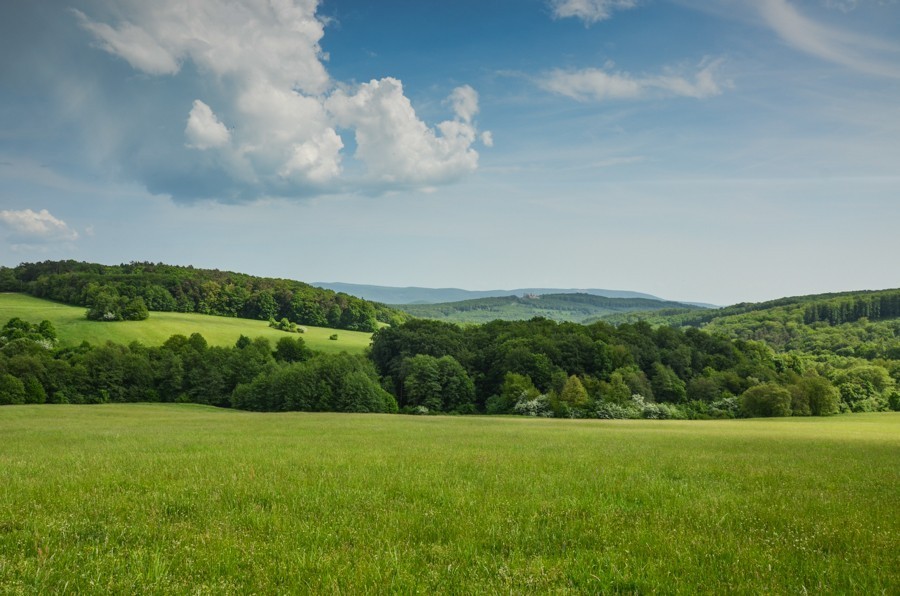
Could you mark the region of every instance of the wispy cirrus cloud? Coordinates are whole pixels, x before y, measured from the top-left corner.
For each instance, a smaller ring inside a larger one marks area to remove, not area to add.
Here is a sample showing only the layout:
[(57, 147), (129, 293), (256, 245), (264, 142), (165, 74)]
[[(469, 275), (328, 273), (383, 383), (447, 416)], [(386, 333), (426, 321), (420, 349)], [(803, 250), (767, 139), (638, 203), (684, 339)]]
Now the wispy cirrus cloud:
[(588, 68), (576, 70), (553, 70), (536, 79), (536, 83), (545, 90), (581, 101), (594, 101), (639, 99), (654, 95), (696, 98), (701, 99), (718, 95), (731, 86), (731, 82), (718, 76), (717, 71), (723, 60), (703, 60), (692, 73), (685, 73), (683, 69), (666, 69), (661, 74), (636, 76), (625, 72), (613, 71), (608, 68)]
[[(863, 36), (822, 24), (802, 14), (796, 7), (786, 0), (760, 0), (754, 4), (767, 25), (792, 47), (806, 53), (869, 75), (892, 78), (900, 78), (900, 44), (888, 42), (867, 36)], [(828, 1), (828, 5), (846, 12), (855, 9), (858, 2), (836, 2)]]

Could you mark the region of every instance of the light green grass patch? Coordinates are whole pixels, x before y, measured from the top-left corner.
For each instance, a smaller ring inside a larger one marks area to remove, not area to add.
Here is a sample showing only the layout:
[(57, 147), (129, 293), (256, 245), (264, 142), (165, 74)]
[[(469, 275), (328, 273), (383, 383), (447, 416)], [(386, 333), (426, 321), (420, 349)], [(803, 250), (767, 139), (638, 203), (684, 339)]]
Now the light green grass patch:
[[(160, 345), (172, 335), (177, 334), (189, 335), (196, 332), (204, 336), (210, 345), (227, 346), (233, 345), (241, 335), (268, 338), (273, 344), (282, 337), (294, 335), (268, 327), (268, 322), (189, 313), (151, 312), (150, 318), (144, 321), (100, 322), (87, 320), (85, 316), (86, 309), (44, 300), (23, 294), (9, 293), (0, 293), (0, 326), (15, 316), (32, 323), (46, 319), (51, 321), (56, 328), (61, 342), (72, 346), (87, 341), (95, 345), (110, 341), (126, 344), (136, 341), (148, 346)], [(326, 352), (345, 351), (355, 353), (362, 353), (370, 343), (372, 337), (369, 333), (305, 326), (306, 332), (300, 335), (311, 349)], [(330, 335), (338, 333), (338, 340), (329, 340)]]
[(900, 477), (900, 414), (851, 415), (825, 419), (686, 422), (666, 421), (580, 421), (485, 417), (425, 417), (331, 414), (255, 414), (188, 405), (107, 405), (99, 406), (7, 406), (0, 409), (0, 593), (112, 592), (117, 593), (604, 593), (828, 593), (897, 594), (900, 590), (900, 516), (896, 507)]

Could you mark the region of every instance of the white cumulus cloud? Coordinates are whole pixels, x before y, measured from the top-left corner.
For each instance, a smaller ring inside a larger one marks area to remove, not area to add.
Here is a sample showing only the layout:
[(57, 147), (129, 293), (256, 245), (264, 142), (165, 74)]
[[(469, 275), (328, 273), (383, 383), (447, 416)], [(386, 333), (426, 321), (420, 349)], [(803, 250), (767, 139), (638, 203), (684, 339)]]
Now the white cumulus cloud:
[(324, 33), (324, 25), (315, 15), (317, 0), (193, 0), (189, 2), (178, 0), (155, 0), (151, 3), (140, 0), (107, 0), (106, 4), (124, 17), (116, 26), (96, 21), (77, 11), (82, 26), (95, 36), (103, 49), (126, 60), (135, 68), (150, 74), (173, 74), (179, 71), (179, 63), (189, 59), (202, 69), (218, 76), (244, 78), (250, 75), (280, 86), (296, 87), (306, 93), (319, 93), (326, 89), (330, 80), (320, 60), (321, 54), (319, 43)]
[(729, 81), (719, 81), (716, 76), (716, 70), (722, 61), (703, 61), (692, 74), (685, 74), (676, 69), (668, 69), (661, 74), (637, 76), (622, 72), (611, 72), (607, 69), (591, 68), (568, 71), (556, 69), (535, 80), (542, 89), (581, 101), (595, 101), (633, 99), (638, 99), (654, 94), (702, 99), (721, 94), (724, 88), (730, 86)]
[(637, 6), (637, 0), (550, 0), (550, 6), (555, 18), (579, 18), (587, 25), (609, 19), (614, 11), (630, 9)]
[(378, 181), (408, 184), (424, 184), (432, 182), (445, 182), (477, 169), (478, 155), (471, 147), (476, 138), (476, 130), (469, 120), (477, 111), (477, 98), (464, 89), (456, 89), (451, 96), (451, 102), (456, 106), (457, 120), (443, 121), (432, 129), (418, 118), (408, 98), (404, 95), (402, 82), (390, 77), (362, 84), (353, 94), (339, 89), (328, 100), (326, 105), (339, 125), (354, 129), (357, 143), (356, 157), (365, 163), (371, 176)]
[(0, 222), (13, 233), (17, 239), (33, 242), (50, 242), (73, 241), (79, 238), (77, 232), (69, 227), (66, 222), (53, 216), (48, 210), (44, 209), (37, 212), (30, 209), (22, 210), (0, 210)]
[[(200, 75), (218, 97), (200, 97), (193, 102), (184, 131), (186, 147), (196, 151), (205, 168), (218, 168), (222, 176), (261, 195), (318, 192), (347, 187), (341, 179), (344, 144), (337, 127), (357, 136), (356, 155), (380, 181), (438, 183), (477, 168), (477, 153), (470, 148), (477, 134), (472, 121), (478, 110), (478, 93), (469, 86), (458, 87), (447, 101), (456, 118), (430, 127), (417, 118), (399, 80), (388, 78), (365, 84), (352, 96), (328, 75), (321, 46), (325, 22), (316, 16), (319, 0), (174, 0), (101, 0), (119, 20), (110, 24), (77, 11), (78, 21), (94, 38), (100, 48), (127, 61), (132, 67), (149, 75)], [(212, 104), (226, 116), (227, 127), (210, 108)], [(195, 69), (183, 68), (190, 61)]]
[(462, 120), (466, 122), (471, 122), (479, 110), (479, 99), (478, 94), (470, 85), (464, 85), (453, 90), (448, 100), (452, 106), (455, 114)]
[(217, 117), (209, 106), (200, 100), (195, 100), (186, 125), (185, 132), (189, 147), (204, 150), (227, 145), (230, 139), (230, 133), (223, 123), (219, 121)]

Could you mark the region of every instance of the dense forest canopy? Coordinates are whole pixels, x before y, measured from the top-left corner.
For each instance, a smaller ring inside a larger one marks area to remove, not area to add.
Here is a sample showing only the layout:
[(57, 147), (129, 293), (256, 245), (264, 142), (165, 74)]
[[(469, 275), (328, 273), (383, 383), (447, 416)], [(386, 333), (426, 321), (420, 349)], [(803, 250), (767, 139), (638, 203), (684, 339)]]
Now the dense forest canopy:
[(70, 260), (20, 264), (15, 268), (0, 267), (0, 291), (24, 292), (39, 297), (88, 308), (88, 317), (98, 320), (138, 320), (148, 317), (148, 311), (164, 311), (187, 312), (264, 320), (285, 318), (296, 324), (362, 331), (375, 331), (379, 322), (396, 323), (405, 319), (404, 314), (389, 307), (291, 280), (259, 277), (231, 272), (140, 262), (111, 266)]
[[(730, 417), (744, 415), (822, 414), (850, 411), (880, 410), (899, 406), (900, 360), (883, 360), (875, 362), (841, 356), (817, 357), (796, 352), (778, 353), (763, 342), (731, 338), (692, 328), (652, 327), (646, 322), (613, 326), (602, 322), (584, 325), (536, 319), (516, 322), (500, 321), (464, 328), (442, 322), (418, 320), (378, 331), (373, 338), (372, 360), (401, 407), (420, 406), (420, 377), (414, 377), (415, 396), (410, 397), (408, 379), (422, 367), (421, 354), (435, 360), (450, 357), (460, 364), (475, 387), (474, 409), (492, 413), (533, 413), (562, 416), (633, 417)], [(438, 375), (432, 373), (434, 392), (444, 391)]]

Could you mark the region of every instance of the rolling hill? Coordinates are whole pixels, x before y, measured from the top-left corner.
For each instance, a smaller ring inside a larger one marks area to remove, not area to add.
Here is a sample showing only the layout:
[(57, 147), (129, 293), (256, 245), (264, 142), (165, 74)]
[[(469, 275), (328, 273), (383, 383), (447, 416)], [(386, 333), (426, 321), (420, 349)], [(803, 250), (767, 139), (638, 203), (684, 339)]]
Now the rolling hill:
[(97, 315), (117, 319), (139, 320), (146, 311), (193, 313), (260, 320), (285, 319), (301, 325), (370, 332), (375, 331), (380, 323), (399, 323), (404, 315), (394, 309), (349, 295), (314, 287), (301, 281), (277, 278), (268, 278), (233, 272), (147, 262), (110, 265), (67, 260), (24, 263), (12, 268), (0, 266), (0, 292), (19, 292), (67, 304), (97, 309)]
[(825, 355), (856, 356), (872, 360), (879, 358), (900, 359), (900, 289), (832, 293), (790, 297), (759, 303), (743, 303), (715, 310), (643, 311), (621, 313), (607, 317), (606, 321), (617, 324), (645, 321), (653, 325), (670, 325), (680, 327), (693, 327), (739, 339), (764, 341), (779, 351), (797, 350), (802, 352)]
[[(54, 324), (61, 343), (65, 345), (76, 345), (85, 340), (94, 345), (101, 344), (107, 341), (124, 344), (136, 341), (148, 346), (158, 346), (174, 334), (190, 335), (195, 332), (203, 335), (210, 345), (233, 346), (240, 336), (268, 338), (273, 344), (281, 337), (297, 335), (271, 328), (263, 321), (190, 313), (154, 312), (149, 319), (142, 321), (99, 322), (86, 320), (85, 308), (67, 305), (16, 293), (0, 293), (0, 326), (15, 316), (32, 323), (47, 319)], [(300, 335), (311, 349), (326, 352), (341, 352), (362, 353), (369, 344), (371, 337), (370, 333), (307, 326), (304, 334)], [(336, 333), (338, 340), (328, 339)]]
[(555, 294), (495, 297), (475, 299), (449, 303), (396, 305), (396, 307), (415, 317), (459, 323), (482, 323), (497, 319), (506, 320), (527, 320), (537, 316), (559, 321), (584, 322), (619, 313), (635, 311), (657, 311), (674, 312), (704, 310), (700, 306), (643, 298), (613, 298), (581, 293)]

